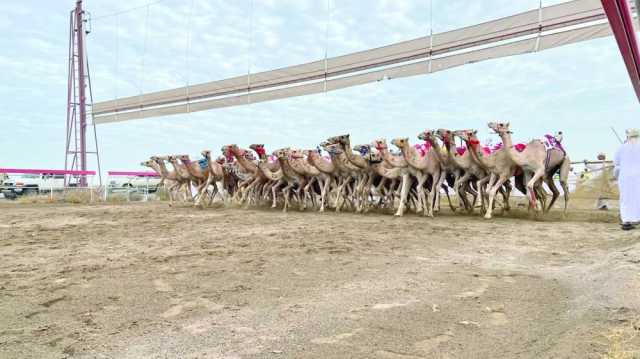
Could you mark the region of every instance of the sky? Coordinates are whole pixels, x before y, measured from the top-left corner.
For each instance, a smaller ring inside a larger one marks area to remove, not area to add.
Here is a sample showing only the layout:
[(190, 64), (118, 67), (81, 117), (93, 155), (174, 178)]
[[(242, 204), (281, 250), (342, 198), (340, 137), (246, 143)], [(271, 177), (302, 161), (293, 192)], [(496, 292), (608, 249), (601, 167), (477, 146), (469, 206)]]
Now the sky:
[[(560, 130), (564, 132), (564, 145), (573, 160), (594, 159), (600, 151), (612, 156), (619, 143), (609, 127), (613, 126), (622, 136), (626, 128), (639, 127), (640, 110), (613, 36), (536, 53), (482, 62), (424, 76), (390, 80), (337, 91), (246, 106), (96, 126), (103, 170), (140, 170), (139, 163), (152, 155), (186, 153), (196, 159), (203, 148), (218, 151), (223, 144), (265, 143), (268, 150), (286, 146), (313, 148), (327, 137), (350, 132), (353, 143), (367, 143), (376, 138), (408, 137), (414, 142), (418, 133), (429, 128), (477, 128), (481, 141), (499, 139), (485, 125), (490, 121), (511, 122), (514, 141), (523, 142)], [(431, 30), (437, 33), (537, 8), (538, 0), (339, 0), (164, 0), (145, 7), (151, 0), (85, 0), (85, 8), (92, 14), (91, 31), (87, 39), (94, 98), (95, 102), (241, 75), (322, 59), (362, 50), (423, 36)], [(69, 12), (75, 4), (73, 0), (25, 0), (2, 3), (0, 14), (0, 123), (3, 129), (0, 167), (64, 168), (64, 160)], [(543, 6), (563, 1), (542, 0)], [(138, 7), (118, 15), (110, 14)]]

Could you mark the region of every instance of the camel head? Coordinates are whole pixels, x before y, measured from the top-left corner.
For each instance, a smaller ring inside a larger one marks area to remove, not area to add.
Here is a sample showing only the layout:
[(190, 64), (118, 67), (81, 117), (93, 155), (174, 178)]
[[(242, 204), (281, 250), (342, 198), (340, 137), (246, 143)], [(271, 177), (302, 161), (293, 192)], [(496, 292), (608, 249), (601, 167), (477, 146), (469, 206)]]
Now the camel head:
[(202, 153), (201, 154), (204, 158), (209, 159), (211, 158), (211, 151), (209, 150), (204, 150), (200, 152)]
[(328, 142), (332, 144), (338, 144), (347, 145), (350, 141), (350, 135), (348, 134), (344, 134), (346, 135), (341, 135), (328, 138), (326, 142)]
[(431, 142), (435, 141), (436, 137), (435, 135), (435, 131), (431, 130), (426, 130), (424, 131), (418, 135), (418, 139)]
[(256, 160), (256, 158), (254, 154), (252, 152), (248, 151), (242, 151), (242, 156), (246, 159), (252, 161)]
[(257, 153), (259, 158), (262, 159), (266, 158), (266, 151), (264, 147), (264, 144), (252, 144), (248, 147)]
[(233, 153), (238, 153), (239, 149), (240, 148), (236, 145), (238, 144), (230, 144), (222, 147), (223, 151), (224, 154), (227, 155)]
[(336, 156), (334, 155), (339, 155), (343, 153), (343, 151), (340, 145), (336, 144), (331, 144), (333, 145), (328, 145), (324, 146), (324, 149), (331, 155)]
[(311, 149), (303, 150), (302, 152), (305, 156), (309, 157), (310, 156), (316, 155), (320, 155), (321, 153), (320, 147), (316, 149)]
[(436, 137), (437, 137), (442, 140), (445, 144), (453, 142), (453, 134), (450, 130), (441, 128), (441, 129), (436, 130)]
[(409, 143), (409, 138), (405, 137), (406, 138), (396, 138), (391, 141), (392, 144), (397, 147), (401, 149), (407, 147)]
[(171, 163), (176, 163), (176, 156), (174, 155), (168, 155), (170, 156), (166, 156), (167, 161), (169, 161)]
[(148, 161), (141, 162), (140, 165), (143, 166), (153, 168), (152, 166), (154, 162), (153, 160), (146, 160)]
[(246, 158), (247, 158), (246, 153), (249, 152), (237, 146), (237, 144), (230, 144), (222, 147), (222, 152), (225, 156), (229, 157), (234, 154), (238, 156), (242, 156)]
[(288, 159), (290, 150), (287, 148), (283, 148), (274, 151), (273, 154), (275, 156), (279, 159)]
[(218, 156), (216, 160), (217, 163), (222, 165), (223, 164), (227, 161), (226, 160), (225, 156)]
[(507, 122), (508, 123), (495, 122), (491, 122), (487, 124), (489, 128), (490, 128), (496, 133), (500, 135), (503, 134), (511, 134), (510, 127), (509, 129), (510, 124)]
[(293, 149), (291, 150), (290, 151), (290, 157), (293, 159), (300, 159), (304, 158), (304, 151), (303, 151), (299, 149)]
[(179, 160), (184, 163), (187, 163), (191, 162), (189, 156), (190, 155), (182, 154), (176, 156), (178, 160)]
[(453, 131), (453, 135), (458, 137), (462, 139), (462, 140), (466, 142), (469, 141), (477, 141), (476, 137), (477, 131), (478, 130), (469, 129), (465, 129), (463, 130), (459, 130)]
[(365, 156), (371, 152), (371, 146), (368, 144), (359, 144), (361, 145), (357, 145), (353, 146), (353, 151), (359, 152), (361, 155)]
[(380, 139), (375, 139), (371, 144), (378, 150), (380, 151), (381, 150), (387, 149), (387, 146), (386, 139), (382, 138), (378, 138)]
[(378, 152), (370, 152), (369, 157), (369, 162), (372, 163), (380, 163), (383, 161), (382, 154)]

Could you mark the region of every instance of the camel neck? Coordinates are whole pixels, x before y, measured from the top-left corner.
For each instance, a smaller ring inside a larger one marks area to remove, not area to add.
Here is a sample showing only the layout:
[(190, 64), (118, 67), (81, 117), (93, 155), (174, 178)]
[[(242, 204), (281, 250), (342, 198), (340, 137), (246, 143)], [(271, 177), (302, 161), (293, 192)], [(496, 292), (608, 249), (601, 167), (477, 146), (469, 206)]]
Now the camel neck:
[(405, 146), (400, 149), (405, 159), (409, 165), (416, 168), (420, 168), (424, 167), (426, 161), (427, 155), (421, 158), (416, 149), (414, 148), (407, 142)]
[(522, 158), (520, 153), (516, 150), (513, 144), (511, 136), (509, 133), (499, 133), (501, 138), (504, 146), (507, 151), (508, 157), (517, 165), (521, 167), (523, 166), (524, 162)]
[(365, 159), (358, 155), (354, 154), (350, 147), (350, 142), (347, 142), (349, 143), (343, 145), (343, 147), (344, 153), (348, 160), (356, 166), (360, 168), (365, 168), (367, 167), (367, 163)]
[(187, 169), (182, 165), (176, 162), (171, 162), (175, 169), (177, 174), (178, 174), (185, 179), (190, 177), (190, 175)]
[(310, 152), (308, 158), (309, 163), (317, 168), (321, 171), (326, 173), (330, 173), (334, 171), (335, 166), (334, 168), (333, 162), (329, 162), (327, 161), (318, 154), (313, 152)]
[(380, 148), (378, 149), (380, 152), (382, 156), (384, 161), (385, 161), (390, 165), (396, 167), (406, 167), (407, 165), (406, 161), (405, 161), (403, 156), (395, 156), (390, 153), (387, 147), (383, 147), (385, 148)]
[(483, 151), (481, 150), (479, 141), (475, 137), (467, 142), (467, 150), (473, 161), (485, 169), (490, 168), (490, 165), (486, 159), (485, 160), (484, 154), (479, 153), (479, 151)]
[(252, 162), (246, 159), (244, 156), (240, 155), (235, 151), (232, 152), (237, 161), (246, 171), (250, 172), (254, 172), (257, 170), (257, 166)]
[(162, 177), (165, 177), (165, 175), (159, 165), (159, 164), (154, 161), (150, 161), (150, 166), (156, 173)]
[(448, 161), (448, 155), (443, 153), (442, 149), (437, 141), (433, 139), (428, 139), (427, 141), (429, 142), (432, 147), (432, 149), (436, 152), (437, 156), (441, 164), (446, 165)]
[(448, 141), (444, 141), (443, 139), (443, 142), (447, 152), (447, 156), (449, 159), (451, 161), (457, 164), (458, 164), (458, 162), (454, 154), (454, 151), (456, 151), (455, 145), (454, 147), (451, 142), (447, 140)]
[(159, 161), (155, 164), (159, 167), (161, 175), (166, 176), (170, 175), (169, 174), (169, 172), (166, 167), (164, 161)]
[(182, 164), (190, 175), (195, 177), (199, 177), (199, 175), (196, 171), (191, 164), (193, 163), (189, 160), (182, 160)]

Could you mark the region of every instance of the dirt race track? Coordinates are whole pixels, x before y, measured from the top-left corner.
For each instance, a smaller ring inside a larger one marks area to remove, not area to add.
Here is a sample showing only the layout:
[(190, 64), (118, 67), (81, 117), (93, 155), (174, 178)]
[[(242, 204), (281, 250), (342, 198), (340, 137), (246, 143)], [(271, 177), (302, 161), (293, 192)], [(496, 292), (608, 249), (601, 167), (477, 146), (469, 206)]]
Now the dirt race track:
[(594, 222), (569, 220), (545, 222), (502, 217), (489, 221), (474, 217), (445, 214), (434, 220), (409, 215), (403, 218), (376, 214), (288, 213), (265, 210), (169, 208), (166, 204), (38, 205), (0, 203), (0, 358), (361, 358), (400, 359), (423, 358), (598, 358), (629, 354), (629, 358), (640, 357), (640, 303), (640, 230), (623, 233), (613, 220)]

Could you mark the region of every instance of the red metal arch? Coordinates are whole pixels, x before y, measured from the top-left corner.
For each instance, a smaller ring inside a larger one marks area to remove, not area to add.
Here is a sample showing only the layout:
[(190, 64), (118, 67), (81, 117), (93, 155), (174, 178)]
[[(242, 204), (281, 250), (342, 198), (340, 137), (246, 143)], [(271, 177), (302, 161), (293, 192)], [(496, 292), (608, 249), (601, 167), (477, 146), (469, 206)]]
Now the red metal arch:
[(600, 0), (607, 16), (625, 64), (631, 81), (636, 94), (640, 102), (640, 53), (638, 49), (638, 44), (632, 21), (633, 19), (629, 5), (627, 0)]

